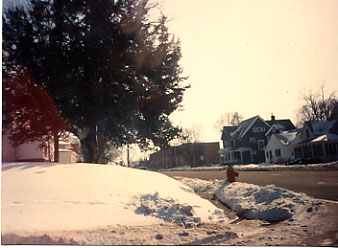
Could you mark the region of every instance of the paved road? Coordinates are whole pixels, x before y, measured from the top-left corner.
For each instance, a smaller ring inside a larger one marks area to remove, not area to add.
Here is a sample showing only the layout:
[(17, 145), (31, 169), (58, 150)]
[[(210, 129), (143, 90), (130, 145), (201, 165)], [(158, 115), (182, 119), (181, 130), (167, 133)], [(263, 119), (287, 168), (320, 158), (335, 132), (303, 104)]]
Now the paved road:
[[(251, 171), (247, 172), (241, 171), (239, 175), (238, 181), (263, 186), (271, 184), (297, 192), (303, 192), (310, 196), (320, 199), (322, 199), (338, 201), (338, 171), (273, 171), (269, 172), (265, 171)], [(171, 171), (169, 172), (160, 172), (169, 176), (180, 176), (184, 177), (197, 178), (205, 180), (216, 179), (224, 179), (226, 176), (225, 171)]]

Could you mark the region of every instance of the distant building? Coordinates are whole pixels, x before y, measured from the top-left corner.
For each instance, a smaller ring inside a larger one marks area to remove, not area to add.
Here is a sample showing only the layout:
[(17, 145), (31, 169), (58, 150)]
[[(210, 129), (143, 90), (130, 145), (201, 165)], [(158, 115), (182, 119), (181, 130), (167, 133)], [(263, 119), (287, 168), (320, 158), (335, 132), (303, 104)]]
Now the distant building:
[(219, 153), (218, 155), (219, 147), (219, 142), (213, 142), (211, 143), (191, 143), (183, 144), (179, 146), (172, 146), (168, 148), (161, 150), (150, 155), (149, 162), (149, 169), (164, 169), (177, 167), (184, 166), (189, 166), (194, 167), (219, 163)]
[(265, 162), (265, 154), (264, 149), (267, 144), (269, 139), (273, 133), (281, 133), (279, 132), (290, 130), (295, 128), (290, 120), (276, 120), (274, 115), (271, 116), (271, 120), (267, 121), (264, 120), (259, 115), (243, 121), (237, 126), (224, 126), (222, 134), (223, 148), (219, 152), (221, 156), (221, 164), (237, 164), (260, 163)]

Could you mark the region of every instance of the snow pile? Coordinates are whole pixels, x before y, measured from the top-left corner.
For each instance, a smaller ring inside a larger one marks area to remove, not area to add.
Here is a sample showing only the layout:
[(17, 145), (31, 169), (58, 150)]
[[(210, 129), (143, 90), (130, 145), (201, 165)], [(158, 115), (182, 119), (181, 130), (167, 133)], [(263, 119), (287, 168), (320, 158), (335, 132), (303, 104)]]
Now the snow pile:
[(174, 179), (159, 173), (142, 170), (113, 166), (90, 164), (62, 164), (40, 163), (2, 163), (2, 233), (18, 231), (59, 230), (84, 229), (110, 225), (135, 225), (158, 224), (166, 221), (184, 223), (193, 223), (219, 221), (228, 221), (221, 211), (211, 203), (195, 194), (192, 189)]
[(233, 210), (240, 216), (247, 219), (258, 219), (273, 222), (283, 221), (291, 218), (295, 219), (305, 211), (310, 212), (319, 208), (320, 202), (302, 193), (296, 193), (286, 189), (275, 187), (273, 184), (265, 187), (244, 183), (236, 182), (234, 183), (224, 183), (215, 193), (218, 199)]
[(174, 178), (184, 184), (188, 186), (194, 190), (194, 192), (199, 193), (213, 193), (222, 185), (223, 181), (224, 180), (213, 179), (215, 180), (209, 181), (196, 178), (192, 178), (175, 176)]
[(197, 193), (201, 192), (206, 193), (213, 194), (224, 204), (233, 210), (239, 216), (248, 219), (258, 219), (271, 222), (277, 222), (289, 219), (301, 219), (304, 217), (304, 213), (312, 214), (316, 212), (321, 204), (321, 202), (302, 193), (298, 193), (271, 185), (264, 187), (256, 185), (238, 182), (230, 183), (226, 181), (217, 180), (209, 181), (198, 179), (179, 177), (174, 178), (192, 188)]
[[(233, 168), (238, 171), (281, 171), (290, 170), (313, 171), (321, 171), (334, 170), (338, 170), (338, 161), (326, 163), (310, 164), (301, 164), (291, 165), (277, 164), (265, 163), (257, 164), (237, 165), (233, 165)], [(227, 165), (214, 165), (195, 167), (190, 168), (189, 166), (182, 167), (178, 167), (167, 169), (161, 169), (161, 171), (204, 171), (211, 170), (215, 171), (222, 170), (227, 170)]]

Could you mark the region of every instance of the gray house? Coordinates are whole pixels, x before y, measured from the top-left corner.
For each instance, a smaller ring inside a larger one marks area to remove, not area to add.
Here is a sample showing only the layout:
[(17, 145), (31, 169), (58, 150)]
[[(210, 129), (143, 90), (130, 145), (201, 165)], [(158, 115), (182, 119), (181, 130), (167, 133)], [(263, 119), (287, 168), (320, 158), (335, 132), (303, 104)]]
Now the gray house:
[(274, 133), (290, 130), (295, 128), (290, 120), (276, 120), (274, 116), (271, 116), (271, 120), (267, 121), (264, 120), (258, 115), (243, 121), (237, 126), (225, 126), (222, 133), (223, 149), (220, 150), (221, 160), (221, 164), (237, 164), (260, 163), (265, 162), (265, 154), (264, 149), (270, 136)]
[(338, 160), (338, 120), (332, 120), (329, 121), (306, 122), (303, 127), (299, 135), (299, 142), (295, 145), (294, 150), (294, 158), (312, 158), (316, 159), (320, 162), (329, 162)]

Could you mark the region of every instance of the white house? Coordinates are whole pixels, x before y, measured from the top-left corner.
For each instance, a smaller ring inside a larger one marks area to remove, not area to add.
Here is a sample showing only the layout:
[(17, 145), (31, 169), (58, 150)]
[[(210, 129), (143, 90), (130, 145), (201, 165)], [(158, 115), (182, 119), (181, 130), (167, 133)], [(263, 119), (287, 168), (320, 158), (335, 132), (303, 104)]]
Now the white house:
[[(15, 161), (18, 162), (22, 161), (27, 162), (54, 162), (54, 144), (53, 140), (45, 142), (41, 146), (41, 141), (28, 142), (14, 147), (10, 141), (8, 135), (2, 135), (2, 162), (11, 162)], [(59, 163), (75, 163), (81, 160), (80, 151), (80, 143), (78, 139), (75, 135), (70, 133), (66, 138), (59, 141)]]
[(272, 134), (266, 147), (265, 148), (265, 159), (267, 163), (283, 163), (287, 161), (293, 160), (295, 157), (293, 149), (294, 148), (294, 144), (296, 144), (298, 139), (299, 134), (295, 130), (293, 131), (289, 131), (278, 133), (274, 133)]
[(52, 141), (46, 142), (45, 141), (41, 147), (41, 141), (28, 142), (15, 147), (11, 143), (8, 135), (2, 135), (2, 161), (5, 162), (19, 161), (32, 162), (50, 162), (54, 161), (54, 146)]

